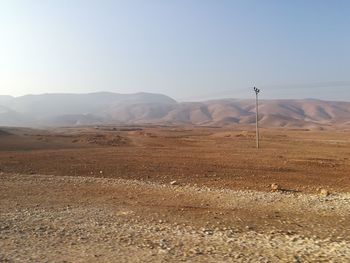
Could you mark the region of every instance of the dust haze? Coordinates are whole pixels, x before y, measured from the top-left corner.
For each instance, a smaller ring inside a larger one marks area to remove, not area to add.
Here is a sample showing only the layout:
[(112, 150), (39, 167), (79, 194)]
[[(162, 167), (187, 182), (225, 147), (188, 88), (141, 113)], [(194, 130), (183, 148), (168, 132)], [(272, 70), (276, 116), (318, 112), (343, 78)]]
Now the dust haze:
[[(220, 99), (201, 102), (179, 102), (165, 95), (148, 93), (122, 94), (102, 92), (86, 94), (56, 94), (30, 95), (18, 97), (0, 96), (0, 125), (7, 126), (51, 127), (89, 125), (128, 124), (204, 125), (216, 125), (253, 124), (255, 120), (255, 101), (246, 99)], [(265, 127), (280, 127), (322, 129), (336, 127), (347, 128), (350, 124), (348, 117), (350, 113), (350, 102), (326, 101), (310, 99), (302, 100), (261, 100), (260, 105), (259, 123)]]
[(350, 170), (349, 103), (312, 100), (262, 100), (260, 106), (260, 150), (255, 148), (255, 101), (231, 99), (197, 102), (179, 103), (165, 95), (143, 94), (126, 95), (99, 93), (83, 95), (66, 95), (62, 94), (6, 98), (1, 119), (3, 125), (0, 129), (0, 201), (1, 261), (30, 262), (35, 261), (110, 262), (117, 258), (121, 262), (245, 262), (249, 261), (272, 262), (284, 261), (293, 262), (328, 260), (345, 263), (349, 258), (350, 200)]
[(238, 1), (165, 1), (153, 0), (85, 1), (0, 0), (0, 262), (28, 263), (35, 262), (80, 263), (119, 262), (123, 263), (232, 262), (280, 263), (323, 262), (350, 263), (350, 14), (350, 1)]

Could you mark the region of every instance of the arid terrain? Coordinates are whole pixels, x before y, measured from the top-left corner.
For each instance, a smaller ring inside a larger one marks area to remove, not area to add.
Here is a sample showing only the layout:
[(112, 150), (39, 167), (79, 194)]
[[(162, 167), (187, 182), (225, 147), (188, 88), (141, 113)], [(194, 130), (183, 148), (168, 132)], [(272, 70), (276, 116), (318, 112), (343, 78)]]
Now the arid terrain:
[(261, 149), (255, 149), (255, 133), (251, 126), (202, 127), (190, 126), (156, 126), (119, 126), (73, 127), (39, 130), (24, 128), (0, 128), (0, 262), (255, 262), (350, 262), (350, 132), (344, 129), (332, 130), (286, 129), (261, 129)]
[[(123, 94), (107, 92), (97, 92), (99, 93), (76, 94), (53, 94), (27, 95), (18, 97), (0, 96), (0, 126), (36, 127), (41, 126), (49, 127), (93, 125), (106, 125), (110, 124), (131, 125), (153, 124), (178, 125), (222, 126), (235, 124), (250, 125), (255, 123), (255, 100), (247, 99), (221, 99), (205, 101), (179, 102), (168, 96), (161, 94), (145, 93)], [(259, 105), (259, 121), (262, 126), (277, 128), (329, 129), (334, 128), (349, 129), (350, 102), (344, 101), (326, 101), (314, 99), (306, 99), (294, 100), (290, 99), (270, 100), (261, 99)]]

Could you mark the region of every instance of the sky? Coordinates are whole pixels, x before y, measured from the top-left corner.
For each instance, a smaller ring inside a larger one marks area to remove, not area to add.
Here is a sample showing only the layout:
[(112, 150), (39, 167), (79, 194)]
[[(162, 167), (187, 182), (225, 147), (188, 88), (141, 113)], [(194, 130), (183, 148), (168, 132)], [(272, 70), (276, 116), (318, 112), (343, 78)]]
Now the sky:
[(197, 100), (224, 97), (246, 98), (253, 95), (252, 86), (260, 87), (263, 98), (316, 98), (334, 100), (350, 100), (350, 1), (346, 0), (226, 0), (45, 0), (0, 0), (0, 93), (16, 96), (27, 94), (56, 93), (81, 93), (101, 91), (111, 91), (120, 93), (151, 92), (165, 94), (179, 100)]

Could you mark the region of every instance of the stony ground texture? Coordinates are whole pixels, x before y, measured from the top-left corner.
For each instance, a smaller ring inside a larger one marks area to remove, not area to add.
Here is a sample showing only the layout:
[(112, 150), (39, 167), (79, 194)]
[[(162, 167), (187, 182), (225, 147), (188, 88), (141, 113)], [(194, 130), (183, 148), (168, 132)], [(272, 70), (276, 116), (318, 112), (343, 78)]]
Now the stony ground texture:
[(265, 192), (191, 186), (175, 182), (163, 184), (145, 181), (85, 177), (11, 174), (0, 173), (0, 262), (177, 262), (181, 261), (194, 262), (350, 262), (350, 195), (345, 193), (333, 193), (328, 196), (287, 191)]

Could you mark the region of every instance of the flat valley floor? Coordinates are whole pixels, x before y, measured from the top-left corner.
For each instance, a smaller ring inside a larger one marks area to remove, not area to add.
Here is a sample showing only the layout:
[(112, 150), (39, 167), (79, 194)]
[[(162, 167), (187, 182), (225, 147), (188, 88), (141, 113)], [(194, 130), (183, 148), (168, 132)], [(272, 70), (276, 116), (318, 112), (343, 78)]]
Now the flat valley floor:
[[(338, 130), (318, 131), (283, 129), (261, 129), (261, 149), (255, 149), (255, 134), (251, 127), (238, 126), (222, 128), (216, 127), (114, 126), (37, 130), (18, 128), (0, 128), (0, 262), (262, 262), (350, 262), (350, 132)], [(279, 189), (272, 191), (272, 183)]]

